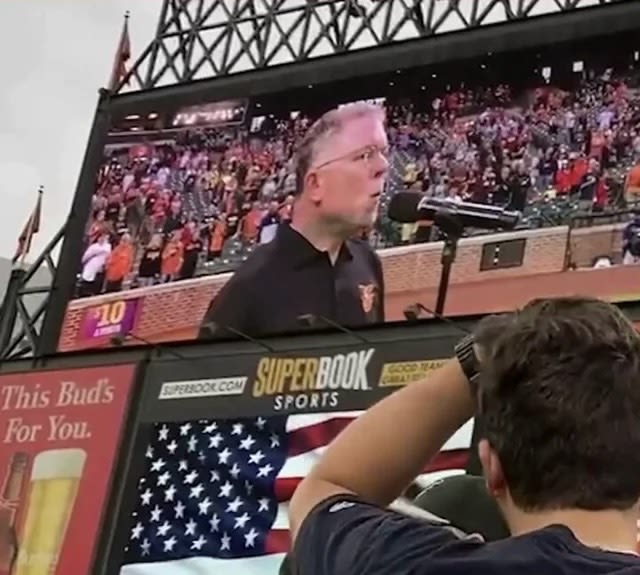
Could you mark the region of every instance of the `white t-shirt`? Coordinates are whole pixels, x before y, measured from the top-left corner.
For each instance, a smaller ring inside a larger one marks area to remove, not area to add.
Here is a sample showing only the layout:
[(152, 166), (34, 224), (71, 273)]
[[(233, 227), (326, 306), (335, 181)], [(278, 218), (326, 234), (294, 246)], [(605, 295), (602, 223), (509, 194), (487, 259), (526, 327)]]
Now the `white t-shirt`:
[(103, 243), (96, 242), (90, 245), (85, 252), (82, 259), (83, 267), (81, 276), (84, 281), (90, 282), (94, 281), (97, 275), (104, 269), (106, 261), (111, 252), (112, 248), (110, 243), (107, 241)]

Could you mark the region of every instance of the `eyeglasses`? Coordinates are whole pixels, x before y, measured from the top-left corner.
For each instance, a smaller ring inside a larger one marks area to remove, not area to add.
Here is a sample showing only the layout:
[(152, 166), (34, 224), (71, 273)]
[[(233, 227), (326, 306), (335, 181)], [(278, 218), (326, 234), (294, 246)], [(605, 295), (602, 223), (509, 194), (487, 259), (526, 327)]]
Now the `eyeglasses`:
[(356, 162), (361, 162), (368, 164), (375, 158), (380, 157), (387, 160), (389, 156), (389, 148), (372, 145), (356, 151), (348, 153), (324, 162), (312, 168), (316, 170), (337, 162), (345, 160), (350, 160)]

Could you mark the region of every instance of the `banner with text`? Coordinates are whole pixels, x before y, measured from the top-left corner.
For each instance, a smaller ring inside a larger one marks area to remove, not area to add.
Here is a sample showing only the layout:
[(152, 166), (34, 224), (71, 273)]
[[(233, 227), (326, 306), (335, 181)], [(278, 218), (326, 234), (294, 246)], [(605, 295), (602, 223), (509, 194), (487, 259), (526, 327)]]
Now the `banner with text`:
[(241, 124), (244, 122), (248, 106), (248, 101), (243, 99), (236, 99), (205, 104), (190, 106), (179, 110), (175, 115), (172, 122), (172, 126), (176, 128), (183, 127), (198, 127), (202, 126), (213, 127), (218, 127)]
[(201, 358), (187, 362), (164, 362), (150, 365), (143, 397), (143, 420), (150, 422), (187, 420), (211, 417), (241, 417), (264, 416), (275, 413), (288, 414), (364, 409), (397, 388), (424, 377), (451, 355), (455, 338), (385, 342), (368, 345), (332, 347), (329, 337), (327, 348), (284, 353), (240, 354), (238, 356)]
[(105, 503), (107, 499), (114, 462), (134, 380), (135, 365), (114, 365), (77, 369), (0, 375), (0, 486), (3, 490), (0, 496), (0, 573), (15, 575), (45, 574), (50, 575), (88, 575)]
[(96, 344), (106, 339), (121, 335), (125, 336), (133, 330), (136, 324), (139, 299), (120, 299), (101, 303), (86, 309), (83, 316), (80, 338), (82, 343)]

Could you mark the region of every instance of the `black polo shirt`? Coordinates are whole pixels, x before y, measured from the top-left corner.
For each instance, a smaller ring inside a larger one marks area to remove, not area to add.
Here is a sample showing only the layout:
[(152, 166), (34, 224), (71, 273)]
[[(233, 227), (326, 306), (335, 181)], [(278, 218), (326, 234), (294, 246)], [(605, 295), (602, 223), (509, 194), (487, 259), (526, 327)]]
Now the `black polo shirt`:
[(237, 271), (212, 301), (202, 323), (198, 338), (209, 339), (233, 335), (226, 327), (230, 327), (252, 336), (260, 336), (304, 329), (310, 323), (300, 318), (311, 314), (315, 319), (315, 327), (327, 327), (325, 318), (348, 327), (355, 327), (384, 321), (384, 287), (381, 263), (375, 252), (367, 242), (359, 239), (349, 240), (343, 244), (335, 264), (332, 264), (327, 253), (318, 250), (300, 234), (286, 224), (282, 224), (273, 241), (257, 249)]

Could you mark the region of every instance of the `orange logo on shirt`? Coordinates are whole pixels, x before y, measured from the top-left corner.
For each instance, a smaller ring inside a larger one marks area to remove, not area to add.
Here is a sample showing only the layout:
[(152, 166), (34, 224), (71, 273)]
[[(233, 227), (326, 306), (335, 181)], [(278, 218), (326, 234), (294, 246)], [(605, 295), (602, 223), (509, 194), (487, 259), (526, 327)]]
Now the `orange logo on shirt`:
[(375, 303), (377, 294), (377, 286), (374, 284), (359, 284), (359, 289), (360, 293), (361, 303), (363, 310), (366, 314), (370, 313)]

